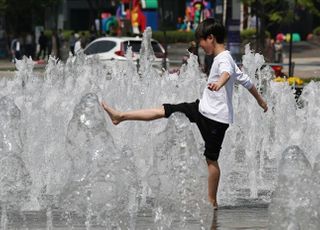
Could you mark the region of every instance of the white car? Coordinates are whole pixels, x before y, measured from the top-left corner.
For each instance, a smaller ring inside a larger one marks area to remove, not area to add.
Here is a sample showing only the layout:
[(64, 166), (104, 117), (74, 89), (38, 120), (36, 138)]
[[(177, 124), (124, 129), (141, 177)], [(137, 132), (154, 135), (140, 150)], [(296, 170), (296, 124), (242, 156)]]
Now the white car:
[[(85, 47), (84, 52), (87, 55), (98, 55), (99, 59), (103, 61), (108, 60), (128, 60), (125, 56), (128, 46), (132, 47), (133, 56), (132, 58), (137, 64), (139, 59), (139, 53), (141, 48), (142, 38), (138, 37), (103, 37), (96, 39), (90, 43)], [(153, 49), (155, 55), (155, 59), (152, 65), (160, 70), (164, 70), (165, 64), (168, 68), (169, 62), (168, 58), (165, 58), (165, 50), (161, 44), (157, 40), (151, 39), (151, 45)]]

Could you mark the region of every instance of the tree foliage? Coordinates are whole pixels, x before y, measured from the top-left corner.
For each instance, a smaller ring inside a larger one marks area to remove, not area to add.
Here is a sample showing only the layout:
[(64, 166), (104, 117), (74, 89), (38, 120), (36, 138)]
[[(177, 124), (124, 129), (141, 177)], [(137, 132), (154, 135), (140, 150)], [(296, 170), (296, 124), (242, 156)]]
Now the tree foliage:
[(49, 7), (56, 6), (61, 0), (0, 0), (0, 10), (5, 17), (6, 21), (7, 30), (18, 33), (32, 30), (32, 26), (39, 23), (43, 25), (45, 17), (45, 10)]
[(7, 7), (7, 0), (0, 0), (0, 11), (4, 11)]
[(291, 29), (293, 23), (299, 20), (301, 21), (300, 16), (302, 11), (306, 11), (316, 16), (320, 15), (320, 9), (316, 7), (319, 5), (320, 0), (242, 0), (243, 3), (251, 7), (251, 15), (256, 15), (259, 20), (258, 29), (256, 32), (257, 45), (256, 49), (258, 50), (259, 48), (264, 49), (265, 41), (265, 31), (270, 29), (274, 31), (275, 28), (284, 28)]
[(249, 5), (253, 9), (253, 13), (257, 15), (260, 19), (268, 21), (269, 23), (286, 24), (291, 23), (293, 20), (298, 19), (296, 14), (293, 12), (297, 9), (305, 9), (315, 15), (320, 16), (320, 9), (317, 9), (316, 5), (320, 2), (320, 0), (242, 0), (245, 4)]

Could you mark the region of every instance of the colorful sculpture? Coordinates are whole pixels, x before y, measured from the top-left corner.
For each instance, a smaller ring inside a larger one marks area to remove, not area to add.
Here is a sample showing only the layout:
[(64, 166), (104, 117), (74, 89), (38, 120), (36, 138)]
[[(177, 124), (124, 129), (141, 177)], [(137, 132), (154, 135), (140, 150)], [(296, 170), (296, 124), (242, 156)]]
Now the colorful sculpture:
[(139, 34), (143, 32), (145, 30), (146, 26), (146, 19), (143, 13), (142, 13), (140, 0), (133, 0), (133, 7), (131, 13), (131, 22), (134, 35), (135, 34)]
[[(131, 31), (135, 34), (139, 34), (143, 33), (146, 28), (147, 24), (147, 16), (148, 18), (148, 26), (153, 26), (153, 28), (157, 28), (157, 17), (156, 10), (158, 6), (158, 1), (154, 0), (150, 1), (144, 0), (142, 5), (141, 0), (121, 0), (117, 8), (115, 17), (108, 13), (102, 13), (101, 17), (102, 19), (102, 30), (105, 32), (118, 35), (122, 33), (121, 30), (126, 31), (123, 33), (131, 32)], [(131, 29), (130, 27), (129, 23), (131, 25)], [(142, 11), (145, 10), (147, 9), (147, 11)]]
[(181, 17), (179, 22), (178, 20), (178, 29), (181, 30), (186, 31), (195, 30), (198, 24), (203, 20), (212, 16), (212, 12), (211, 3), (208, 1), (194, 0), (186, 2), (185, 16), (183, 22), (182, 24), (181, 22)]
[(194, 29), (196, 29), (196, 28), (200, 22), (201, 21), (202, 3), (200, 2), (195, 2), (193, 7), (194, 11), (193, 26)]
[(130, 20), (130, 11), (129, 7), (131, 0), (122, 0), (119, 4), (117, 9), (116, 12), (116, 17), (120, 19), (126, 19)]

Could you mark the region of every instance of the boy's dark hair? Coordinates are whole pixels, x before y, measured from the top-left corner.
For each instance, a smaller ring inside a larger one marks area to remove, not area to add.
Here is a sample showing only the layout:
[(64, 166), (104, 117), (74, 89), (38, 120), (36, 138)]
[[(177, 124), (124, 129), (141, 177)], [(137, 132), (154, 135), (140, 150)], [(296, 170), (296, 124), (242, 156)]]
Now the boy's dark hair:
[(224, 44), (225, 34), (225, 29), (223, 25), (219, 22), (216, 20), (212, 18), (208, 18), (201, 22), (196, 29), (195, 34), (196, 41), (197, 41), (198, 43), (201, 38), (206, 39), (209, 35), (213, 35), (218, 43), (222, 44), (223, 42)]

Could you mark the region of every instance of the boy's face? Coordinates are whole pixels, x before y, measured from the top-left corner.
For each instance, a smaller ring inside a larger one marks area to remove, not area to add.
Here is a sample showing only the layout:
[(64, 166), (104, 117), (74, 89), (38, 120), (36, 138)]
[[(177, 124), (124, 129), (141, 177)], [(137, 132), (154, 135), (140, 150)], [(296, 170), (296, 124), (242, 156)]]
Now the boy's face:
[(213, 35), (210, 35), (206, 38), (200, 38), (199, 45), (204, 51), (205, 53), (209, 55), (213, 54), (214, 47), (213, 42), (214, 42), (214, 38)]

